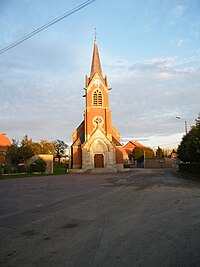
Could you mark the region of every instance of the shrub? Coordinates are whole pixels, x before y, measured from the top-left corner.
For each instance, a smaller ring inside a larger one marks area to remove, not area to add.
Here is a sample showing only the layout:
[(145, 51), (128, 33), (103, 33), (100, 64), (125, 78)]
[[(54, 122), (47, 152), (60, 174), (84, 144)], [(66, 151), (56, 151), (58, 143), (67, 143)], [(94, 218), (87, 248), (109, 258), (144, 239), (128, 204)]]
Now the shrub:
[(43, 173), (46, 169), (46, 163), (44, 159), (40, 158), (38, 158), (38, 159), (34, 161), (34, 162), (30, 164), (30, 172), (41, 172)]
[(130, 164), (127, 164), (127, 163), (122, 166), (125, 168), (130, 168)]
[(186, 164), (188, 163), (183, 163), (179, 164), (179, 170), (182, 172), (187, 173), (193, 175), (197, 178), (200, 179), (200, 164), (190, 163)]
[(1, 173), (4, 174), (17, 173), (17, 167), (15, 167), (8, 165), (7, 166), (6, 164), (2, 166), (1, 169)]

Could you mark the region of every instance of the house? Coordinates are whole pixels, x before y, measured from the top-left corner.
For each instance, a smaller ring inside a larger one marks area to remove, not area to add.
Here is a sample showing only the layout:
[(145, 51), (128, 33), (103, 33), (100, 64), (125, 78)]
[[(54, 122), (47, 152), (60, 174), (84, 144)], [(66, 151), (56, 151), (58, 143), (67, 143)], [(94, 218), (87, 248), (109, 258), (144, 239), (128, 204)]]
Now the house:
[(11, 143), (8, 137), (7, 137), (5, 132), (4, 131), (1, 135), (0, 133), (0, 164), (6, 163), (5, 162), (5, 158), (6, 152), (8, 147), (11, 146)]
[(130, 155), (131, 155), (133, 151), (136, 147), (145, 148), (145, 146), (144, 146), (138, 142), (136, 141), (130, 140), (132, 141), (130, 141), (125, 145), (124, 146), (124, 159), (128, 160), (130, 159)]

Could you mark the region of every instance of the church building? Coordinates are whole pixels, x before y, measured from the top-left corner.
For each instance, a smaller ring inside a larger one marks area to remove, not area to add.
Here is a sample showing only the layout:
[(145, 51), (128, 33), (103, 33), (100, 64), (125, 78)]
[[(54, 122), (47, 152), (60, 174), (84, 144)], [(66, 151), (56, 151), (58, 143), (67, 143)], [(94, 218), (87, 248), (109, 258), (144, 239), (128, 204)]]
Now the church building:
[(94, 45), (91, 69), (89, 77), (86, 74), (85, 89), (84, 87), (86, 104), (84, 111), (84, 119), (72, 135), (73, 143), (71, 147), (71, 163), (72, 169), (78, 169), (83, 172), (112, 172), (123, 171), (123, 148), (120, 142), (120, 134), (112, 124), (111, 115), (111, 110), (109, 106), (109, 93), (111, 89), (108, 84), (107, 76), (103, 76), (97, 43), (95, 39)]

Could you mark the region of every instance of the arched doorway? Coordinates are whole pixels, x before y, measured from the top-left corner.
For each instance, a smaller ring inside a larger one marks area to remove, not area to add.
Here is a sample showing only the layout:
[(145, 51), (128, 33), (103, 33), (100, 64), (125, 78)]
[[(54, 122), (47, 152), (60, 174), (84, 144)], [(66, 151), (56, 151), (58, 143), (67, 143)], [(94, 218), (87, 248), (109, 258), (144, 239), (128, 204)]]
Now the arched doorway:
[(104, 168), (104, 155), (102, 154), (95, 154), (94, 157), (94, 167), (97, 168)]

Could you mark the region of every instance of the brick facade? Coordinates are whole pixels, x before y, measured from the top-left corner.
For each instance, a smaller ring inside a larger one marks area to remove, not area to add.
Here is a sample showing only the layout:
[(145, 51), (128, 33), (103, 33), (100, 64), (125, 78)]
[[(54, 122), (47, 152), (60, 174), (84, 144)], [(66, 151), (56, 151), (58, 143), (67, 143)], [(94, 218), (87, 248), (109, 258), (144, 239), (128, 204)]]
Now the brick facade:
[(90, 76), (86, 76), (85, 88), (85, 93), (86, 105), (84, 111), (84, 120), (75, 131), (72, 136), (73, 143), (71, 147), (71, 160), (73, 169), (80, 169), (83, 171), (95, 171), (95, 169), (100, 169), (103, 171), (112, 171), (114, 172), (123, 170), (123, 148), (120, 142), (120, 134), (113, 126), (111, 120), (111, 110), (109, 106), (109, 91), (112, 89), (108, 87), (107, 76), (103, 77), (98, 49), (96, 41), (95, 40)]
[(1, 135), (0, 133), (0, 164), (1, 164), (5, 163), (5, 158), (6, 152), (8, 147), (11, 146), (11, 142), (10, 141), (6, 135), (6, 133), (2, 133)]

